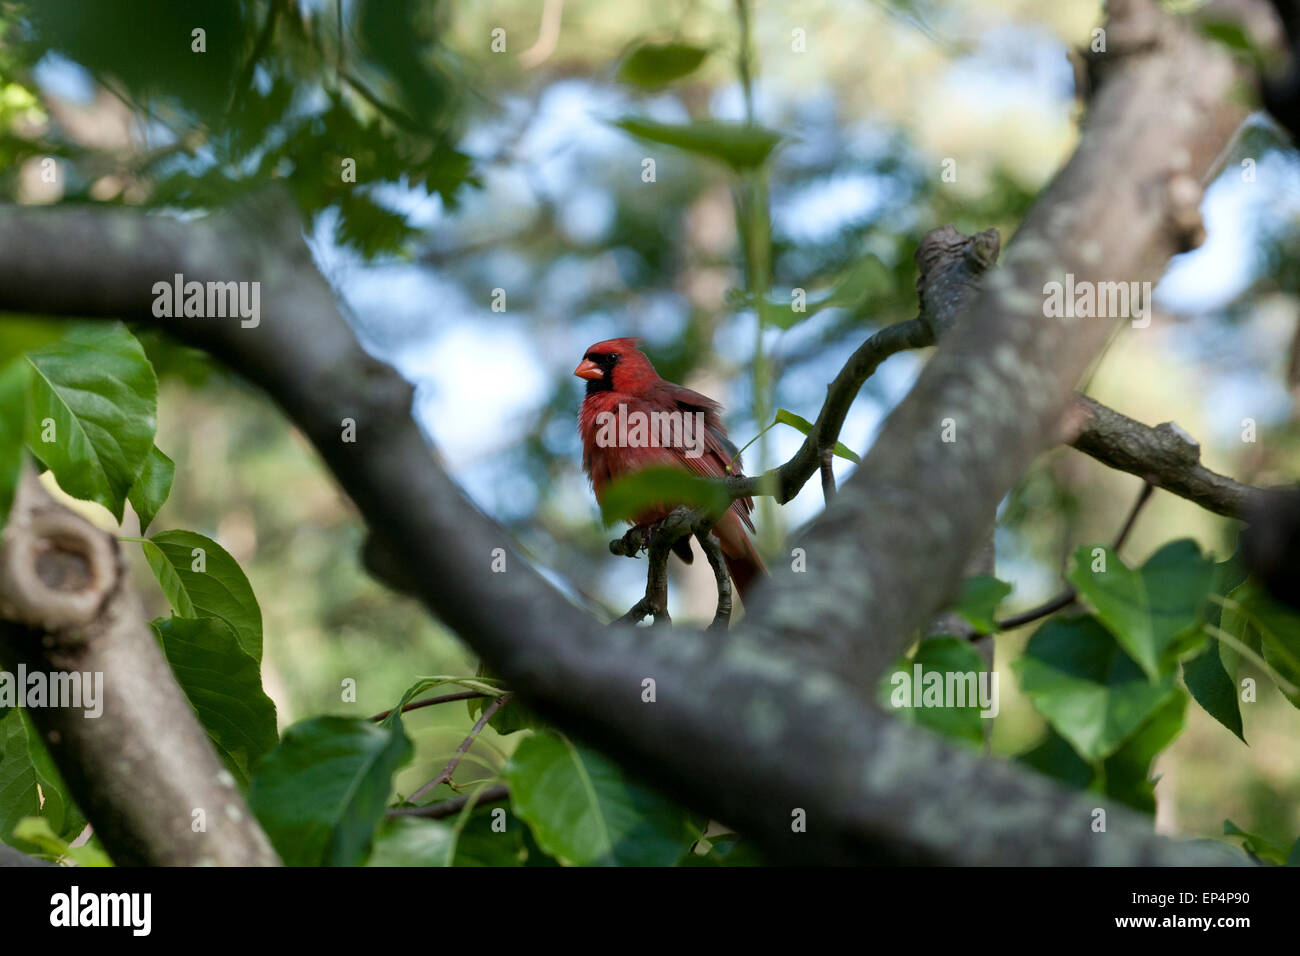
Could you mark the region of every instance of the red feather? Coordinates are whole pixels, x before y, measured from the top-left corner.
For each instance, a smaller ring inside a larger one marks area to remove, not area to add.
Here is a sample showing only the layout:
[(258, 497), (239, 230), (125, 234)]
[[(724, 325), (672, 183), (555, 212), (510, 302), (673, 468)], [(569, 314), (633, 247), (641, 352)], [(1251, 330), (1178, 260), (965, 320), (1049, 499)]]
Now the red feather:
[[(604, 493), (612, 481), (649, 466), (678, 467), (706, 477), (725, 477), (728, 473), (741, 476), (741, 462), (721, 423), (720, 405), (702, 394), (661, 379), (634, 338), (617, 338), (598, 343), (589, 348), (575, 374), (588, 380), (588, 392), (579, 414), (579, 430), (584, 446), (583, 463), (598, 501), (603, 501)], [(623, 405), (626, 415), (671, 412), (703, 415), (702, 455), (690, 458), (685, 447), (622, 443), (605, 446), (597, 443), (598, 416), (606, 412), (618, 416)], [(746, 530), (753, 531), (751, 498), (737, 499), (711, 532), (720, 542), (731, 577), (742, 597), (766, 571)], [(669, 502), (634, 516), (631, 523), (638, 526), (652, 523), (665, 517), (676, 505)]]

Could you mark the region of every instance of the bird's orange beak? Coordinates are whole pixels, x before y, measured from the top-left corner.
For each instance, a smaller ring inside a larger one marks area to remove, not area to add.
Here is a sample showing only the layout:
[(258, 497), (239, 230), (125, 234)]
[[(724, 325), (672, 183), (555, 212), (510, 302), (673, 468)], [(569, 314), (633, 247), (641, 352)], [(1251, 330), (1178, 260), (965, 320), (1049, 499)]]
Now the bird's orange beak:
[(603, 378), (603, 373), (599, 366), (593, 361), (589, 359), (584, 359), (575, 370), (573, 374), (581, 379), (591, 380)]

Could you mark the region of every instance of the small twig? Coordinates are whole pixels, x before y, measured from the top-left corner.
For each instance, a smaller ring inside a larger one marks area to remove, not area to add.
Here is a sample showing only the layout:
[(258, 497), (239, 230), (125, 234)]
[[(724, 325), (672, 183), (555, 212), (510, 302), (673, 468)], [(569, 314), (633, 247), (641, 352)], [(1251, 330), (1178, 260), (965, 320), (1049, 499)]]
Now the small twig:
[[(486, 697), (491, 695), (476, 691), (464, 691), (410, 702), (400, 707), (403, 713), (442, 703)], [(391, 709), (372, 716), (369, 720), (377, 723), (390, 716), (393, 711)]]
[(820, 450), (820, 467), (822, 487), (825, 503), (829, 505), (836, 493), (836, 484), (832, 466), (833, 448), (825, 447)]
[(697, 532), (695, 536), (705, 554), (714, 573), (718, 596), (717, 606), (714, 618), (708, 630), (728, 630), (733, 603), (732, 584), (719, 541), (713, 537), (709, 531)]
[(648, 549), (649, 563), (645, 595), (625, 614), (613, 624), (636, 624), (647, 616), (652, 616), (656, 625), (671, 625), (671, 619), (667, 607), (667, 562), (674, 544), (683, 537), (711, 529), (718, 518), (705, 512), (679, 507), (655, 524), (632, 528), (623, 538), (610, 543), (610, 552), (633, 557), (643, 548)]
[(1042, 605), (997, 622), (999, 630), (1004, 631), (1011, 630), (1052, 614), (1064, 609), (1075, 603), (1077, 596), (1075, 590), (1071, 587)]
[(424, 807), (404, 807), (392, 808), (386, 811), (386, 816), (391, 817), (409, 816), (431, 819), (441, 819), (459, 814), (471, 801), (475, 803), (495, 803), (509, 796), (508, 787), (503, 784), (488, 787), (478, 791)]
[[(1044, 604), (1003, 620), (996, 622), (1000, 631), (1011, 630), (1045, 617), (1064, 609), (1075, 603), (1077, 596), (1076, 590), (1071, 586)], [(1126, 541), (1136, 522), (1137, 517), (1155, 490), (1154, 485), (1147, 481), (1143, 485), (1138, 497), (1128, 514), (1124, 523), (1114, 541), (1112, 549), (1118, 551)]]
[(920, 348), (935, 344), (933, 333), (919, 317), (887, 326), (876, 331), (854, 352), (828, 387), (827, 396), (811, 431), (793, 457), (784, 464), (756, 476), (731, 476), (724, 481), (731, 498), (770, 495), (781, 505), (793, 498), (818, 468), (822, 449), (834, 446), (849, 409), (863, 384), (886, 358), (903, 350)]
[(507, 693), (496, 698), (489, 704), (485, 706), (481, 714), (468, 735), (457, 748), (455, 755), (438, 775), (418, 789), (409, 799), (414, 802), (443, 783), (449, 782), (455, 770), (478, 736), (498, 710), (511, 699), (512, 695)]

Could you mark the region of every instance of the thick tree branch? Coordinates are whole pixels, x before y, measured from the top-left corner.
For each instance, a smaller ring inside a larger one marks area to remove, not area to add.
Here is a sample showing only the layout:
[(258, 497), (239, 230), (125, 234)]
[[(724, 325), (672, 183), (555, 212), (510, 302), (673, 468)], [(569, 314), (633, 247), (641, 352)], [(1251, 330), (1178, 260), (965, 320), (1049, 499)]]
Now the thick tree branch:
[[(172, 674), (131, 590), (117, 541), (49, 497), (31, 472), (22, 481), (0, 543), (0, 659), (11, 669), (23, 664), (29, 672), (74, 672), (102, 680), (102, 715), (90, 718), (83, 709), (65, 706), (35, 707), (28, 711), (78, 803), (117, 865), (278, 865), (278, 859), (250, 811), (232, 775), (223, 767)], [(195, 832), (196, 811), (202, 810), (205, 829)]]

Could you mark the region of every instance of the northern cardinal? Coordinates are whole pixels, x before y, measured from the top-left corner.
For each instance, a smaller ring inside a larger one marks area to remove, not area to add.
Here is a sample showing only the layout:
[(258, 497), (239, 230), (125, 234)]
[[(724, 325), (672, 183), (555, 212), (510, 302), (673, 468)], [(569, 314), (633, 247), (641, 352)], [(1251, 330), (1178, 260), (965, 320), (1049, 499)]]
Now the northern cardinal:
[[(721, 423), (719, 404), (697, 392), (661, 379), (635, 338), (616, 338), (597, 343), (589, 348), (573, 374), (586, 381), (586, 393), (579, 416), (579, 430), (584, 446), (583, 464), (599, 503), (611, 481), (647, 467), (666, 466), (681, 468), (701, 476), (718, 478), (742, 474), (740, 458)], [(751, 498), (736, 499), (711, 533), (719, 540), (730, 575), (742, 597), (766, 571), (745, 528), (753, 531)], [(634, 516), (631, 523), (636, 526), (651, 524), (667, 516), (675, 506), (669, 503)], [(692, 558), (689, 538), (682, 538), (673, 549), (689, 564)], [(665, 422), (681, 423), (681, 431), (668, 434)]]

